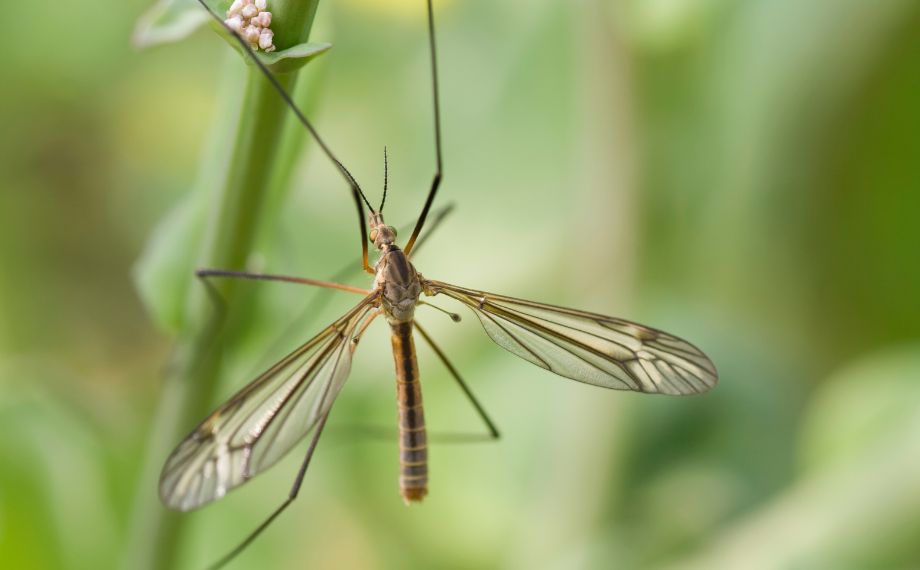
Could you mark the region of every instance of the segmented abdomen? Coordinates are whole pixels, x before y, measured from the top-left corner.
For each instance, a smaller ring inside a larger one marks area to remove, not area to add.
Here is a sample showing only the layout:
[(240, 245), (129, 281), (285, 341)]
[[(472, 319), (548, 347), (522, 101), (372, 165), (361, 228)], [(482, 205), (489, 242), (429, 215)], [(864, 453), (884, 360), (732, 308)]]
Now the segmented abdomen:
[(421, 501), (427, 493), (427, 442), (417, 362), (412, 334), (413, 326), (411, 322), (391, 324), (391, 338), (396, 369), (400, 454), (400, 491), (405, 503)]

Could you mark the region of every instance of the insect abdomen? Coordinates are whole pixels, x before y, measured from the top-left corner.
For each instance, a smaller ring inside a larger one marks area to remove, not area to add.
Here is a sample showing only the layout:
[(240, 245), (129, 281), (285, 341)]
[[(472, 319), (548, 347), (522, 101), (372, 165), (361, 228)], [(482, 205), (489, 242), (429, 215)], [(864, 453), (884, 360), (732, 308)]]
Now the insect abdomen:
[(427, 442), (421, 391), (417, 362), (412, 334), (413, 324), (409, 322), (391, 324), (392, 333), (391, 337), (396, 368), (400, 455), (400, 492), (406, 504), (421, 501), (427, 493), (428, 472), (427, 465)]

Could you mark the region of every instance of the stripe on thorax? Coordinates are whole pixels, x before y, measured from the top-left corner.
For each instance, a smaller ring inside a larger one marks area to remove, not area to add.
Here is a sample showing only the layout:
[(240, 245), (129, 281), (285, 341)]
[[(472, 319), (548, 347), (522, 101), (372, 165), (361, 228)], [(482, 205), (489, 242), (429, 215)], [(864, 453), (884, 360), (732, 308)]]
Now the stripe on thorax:
[(412, 333), (413, 325), (411, 321), (391, 324), (391, 338), (396, 369), (400, 456), (400, 488), (401, 494), (407, 503), (421, 500), (427, 493), (427, 442), (420, 384), (418, 378), (418, 369)]
[(398, 283), (407, 283), (410, 279), (412, 273), (408, 259), (397, 246), (392, 246), (387, 260), (388, 266), (396, 272), (399, 278)]

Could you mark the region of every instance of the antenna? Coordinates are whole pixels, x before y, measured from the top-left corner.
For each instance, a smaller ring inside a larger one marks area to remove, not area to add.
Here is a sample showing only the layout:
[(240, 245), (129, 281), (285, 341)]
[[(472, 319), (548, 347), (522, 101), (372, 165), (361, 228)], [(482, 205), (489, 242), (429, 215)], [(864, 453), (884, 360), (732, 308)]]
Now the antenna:
[(312, 124), (296, 105), (290, 96), (268, 68), (252, 50), (244, 38), (228, 27), (221, 17), (203, 0), (197, 0), (213, 19), (219, 23), (230, 34), (273, 87), (302, 124), (306, 128), (327, 157), (332, 161), (351, 188), (358, 212), (364, 265), (366, 270), (370, 267), (368, 263), (367, 239), (364, 215), (361, 199), (370, 212), (375, 213), (357, 181), (350, 172), (334, 154), (319, 134)]
[(429, 193), (413, 232), (404, 249), (408, 257), (423, 227), (441, 181), (443, 169), (442, 164), (441, 137), (439, 92), (433, 11), (432, 0), (427, 0), (429, 43), (431, 61), (434, 116), (435, 145), (436, 155), (436, 172), (433, 178)]
[(387, 149), (385, 145), (384, 150), (384, 178), (383, 195), (381, 203), (378, 211), (382, 214), (387, 194), (388, 170)]

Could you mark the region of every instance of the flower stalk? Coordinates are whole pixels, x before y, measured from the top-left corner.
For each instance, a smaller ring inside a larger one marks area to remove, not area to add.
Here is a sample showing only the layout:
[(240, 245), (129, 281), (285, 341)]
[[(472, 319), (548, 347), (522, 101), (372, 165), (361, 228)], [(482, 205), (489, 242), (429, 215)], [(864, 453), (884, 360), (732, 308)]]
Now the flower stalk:
[[(180, 539), (188, 516), (168, 511), (159, 503), (157, 485), (160, 469), (171, 450), (205, 416), (213, 402), (220, 374), (222, 341), (227, 335), (222, 307), (233, 306), (237, 295), (232, 279), (212, 283), (213, 289), (198, 285), (190, 288), (171, 372), (166, 381), (153, 426), (128, 533), (122, 567), (134, 570), (157, 570), (175, 568)], [(277, 164), (276, 157), (285, 153), (278, 147), (289, 109), (255, 66), (250, 64), (245, 82), (244, 96), (232, 151), (222, 185), (213, 190), (206, 221), (206, 236), (199, 254), (199, 266), (210, 268), (244, 270), (253, 248), (267, 194), (266, 187)], [(259, 21), (272, 25), (271, 47), (281, 50), (307, 42), (319, 0), (270, 0), (271, 15)], [(297, 70), (276, 72), (277, 81), (290, 93), (295, 85)]]

